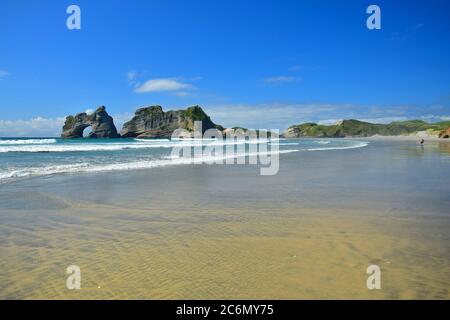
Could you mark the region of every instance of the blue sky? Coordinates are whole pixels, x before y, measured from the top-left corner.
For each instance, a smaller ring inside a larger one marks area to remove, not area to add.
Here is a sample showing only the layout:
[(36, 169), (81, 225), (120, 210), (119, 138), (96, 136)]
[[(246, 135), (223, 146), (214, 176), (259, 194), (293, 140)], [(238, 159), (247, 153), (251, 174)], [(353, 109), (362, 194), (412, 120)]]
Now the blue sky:
[[(382, 122), (399, 119), (420, 118), (431, 121), (450, 118), (450, 1), (304, 1), (224, 0), (206, 1), (104, 0), (88, 1), (0, 0), (0, 136), (35, 136), (58, 135), (64, 116), (105, 105), (119, 128), (140, 106), (158, 104), (168, 110), (199, 104), (209, 113), (214, 121), (225, 126), (238, 126), (285, 129), (288, 125), (308, 121), (333, 122), (347, 117)], [(66, 7), (76, 3), (81, 9), (81, 30), (67, 30), (66, 25)], [(366, 26), (366, 9), (371, 3), (381, 7), (381, 30), (368, 30)]]

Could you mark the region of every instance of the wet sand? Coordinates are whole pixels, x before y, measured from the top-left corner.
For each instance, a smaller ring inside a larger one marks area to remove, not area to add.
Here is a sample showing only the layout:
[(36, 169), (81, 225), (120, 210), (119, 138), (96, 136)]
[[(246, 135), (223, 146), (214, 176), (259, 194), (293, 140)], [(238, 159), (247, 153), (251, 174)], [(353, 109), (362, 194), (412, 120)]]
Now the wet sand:
[[(90, 175), (68, 175), (31, 179), (0, 186), (0, 299), (319, 299), (450, 299), (450, 279), (450, 196), (450, 160), (447, 143), (430, 143), (422, 149), (413, 142), (401, 141), (372, 141), (368, 148), (282, 155), (279, 175), (269, 177), (260, 177), (258, 168), (247, 166), (184, 166), (143, 171)], [(366, 268), (372, 264), (380, 265), (382, 274), (382, 290), (366, 289)], [(66, 267), (73, 264), (81, 268), (81, 290), (66, 290)]]

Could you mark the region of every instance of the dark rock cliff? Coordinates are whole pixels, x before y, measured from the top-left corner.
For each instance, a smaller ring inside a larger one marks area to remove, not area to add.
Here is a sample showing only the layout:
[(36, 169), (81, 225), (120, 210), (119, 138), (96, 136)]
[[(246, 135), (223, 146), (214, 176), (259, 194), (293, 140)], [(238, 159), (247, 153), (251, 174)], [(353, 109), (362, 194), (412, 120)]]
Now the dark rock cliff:
[(189, 131), (194, 131), (194, 121), (201, 121), (203, 132), (214, 127), (222, 131), (223, 128), (213, 123), (208, 115), (198, 106), (193, 106), (184, 110), (170, 111), (164, 112), (161, 106), (156, 105), (138, 109), (135, 113), (133, 119), (125, 123), (120, 136), (125, 137), (154, 138), (170, 138), (174, 130), (179, 129), (185, 129)]

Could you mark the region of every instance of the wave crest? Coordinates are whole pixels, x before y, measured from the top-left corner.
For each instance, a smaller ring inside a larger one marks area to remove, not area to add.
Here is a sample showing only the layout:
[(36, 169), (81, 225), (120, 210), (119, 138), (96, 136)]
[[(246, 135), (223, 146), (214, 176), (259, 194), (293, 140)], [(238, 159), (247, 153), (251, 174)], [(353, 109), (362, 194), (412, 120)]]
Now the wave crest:
[(57, 140), (55, 139), (12, 139), (10, 140), (0, 140), (0, 145), (25, 145), (46, 144), (53, 144), (57, 142)]

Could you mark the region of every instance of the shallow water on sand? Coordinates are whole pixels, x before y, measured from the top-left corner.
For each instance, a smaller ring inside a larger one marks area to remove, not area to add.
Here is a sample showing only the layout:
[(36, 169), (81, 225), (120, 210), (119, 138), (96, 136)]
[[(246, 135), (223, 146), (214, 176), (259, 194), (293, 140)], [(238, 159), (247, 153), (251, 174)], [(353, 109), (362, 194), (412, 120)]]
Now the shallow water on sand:
[[(414, 141), (372, 141), (366, 148), (281, 154), (280, 172), (274, 176), (260, 176), (257, 166), (191, 165), (109, 173), (45, 176), (0, 185), (0, 299), (55, 299), (173, 299), (177, 298), (210, 299), (246, 298), (262, 299), (343, 298), (450, 299), (450, 196), (450, 148), (446, 142), (427, 142), (423, 149)], [(366, 289), (366, 268), (372, 264), (380, 265), (382, 273), (382, 290)], [(81, 268), (82, 290), (66, 290), (66, 267), (73, 264)]]

